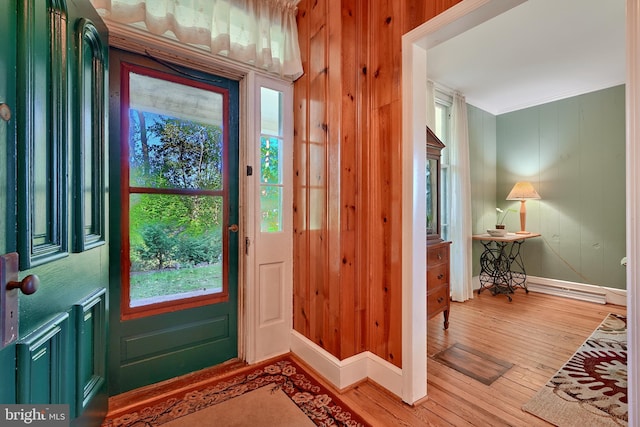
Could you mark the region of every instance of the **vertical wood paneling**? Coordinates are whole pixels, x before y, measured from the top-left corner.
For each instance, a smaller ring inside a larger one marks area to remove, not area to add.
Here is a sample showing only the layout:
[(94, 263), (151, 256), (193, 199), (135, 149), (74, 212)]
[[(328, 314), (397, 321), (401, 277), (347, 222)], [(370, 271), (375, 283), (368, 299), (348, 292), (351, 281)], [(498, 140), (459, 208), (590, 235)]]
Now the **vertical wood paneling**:
[[(309, 186), (308, 167), (308, 137), (307, 133), (309, 73), (305, 72), (296, 82), (294, 88), (294, 199), (294, 213), (293, 218), (294, 238), (293, 279), (294, 283), (293, 300), (293, 328), (305, 336), (310, 337), (309, 323), (310, 309), (310, 299), (308, 281), (310, 260), (309, 255), (308, 208), (308, 190)], [(308, 70), (309, 64), (309, 22), (307, 6), (308, 2), (301, 2), (298, 9), (297, 22), (302, 65), (304, 70)]]
[(341, 299), (339, 317), (343, 320), (340, 332), (341, 342), (340, 357), (347, 357), (365, 350), (365, 338), (362, 333), (365, 329), (366, 315), (366, 284), (357, 266), (362, 265), (361, 257), (363, 252), (358, 249), (364, 222), (362, 218), (364, 211), (362, 207), (362, 162), (359, 158), (365, 138), (363, 136), (363, 123), (367, 122), (368, 113), (362, 107), (363, 93), (366, 89), (366, 75), (362, 71), (367, 62), (366, 50), (360, 48), (367, 35), (363, 27), (363, 10), (368, 4), (360, 0), (345, 0), (342, 4), (341, 18), (342, 22), (341, 50), (342, 70), (339, 77), (342, 85), (341, 102), (340, 172), (341, 176), (340, 187), (340, 260), (340, 276), (338, 294)]
[[(328, 279), (327, 284), (328, 302), (325, 306), (327, 310), (326, 329), (327, 348), (331, 349), (334, 354), (342, 355), (341, 340), (341, 315), (340, 304), (342, 296), (341, 291), (341, 264), (340, 260), (341, 244), (341, 161), (342, 84), (342, 66), (341, 61), (342, 25), (341, 21), (342, 9), (337, 7), (328, 7), (328, 1), (326, 12), (328, 16), (327, 29), (328, 27), (327, 40), (328, 49), (327, 56), (327, 77), (328, 81), (327, 104), (327, 120), (325, 124), (327, 135), (327, 161), (328, 221), (327, 226), (328, 248), (327, 258), (328, 268)], [(351, 285), (345, 289), (345, 295), (349, 295)]]
[(302, 0), (298, 7), (298, 29), (304, 74), (294, 85), (295, 121), (294, 280), (294, 329), (341, 359), (368, 350), (398, 366), (401, 362), (401, 186), (401, 36), (458, 1), (454, 0), (439, 0), (435, 2), (380, 0), (371, 5), (367, 0)]
[(390, 341), (391, 313), (397, 313), (396, 320), (400, 323), (400, 306), (391, 306), (391, 298), (394, 292), (401, 292), (400, 286), (392, 286), (389, 278), (394, 277), (391, 226), (392, 222), (401, 220), (391, 216), (391, 196), (393, 189), (391, 147), (399, 142), (392, 142), (393, 137), (391, 103), (394, 96), (394, 63), (388, 59), (393, 59), (395, 49), (399, 50), (401, 39), (395, 34), (400, 32), (399, 24), (400, 18), (394, 7), (398, 8), (398, 2), (390, 1), (381, 1), (370, 11), (371, 31), (371, 90), (372, 126), (370, 138), (372, 150), (370, 160), (372, 184), (369, 206), (371, 217), (371, 234), (370, 258), (372, 262), (370, 275), (371, 279), (370, 296), (370, 350), (376, 354), (397, 364), (400, 360), (389, 347)]
[(309, 47), (309, 110), (308, 127), (309, 155), (308, 159), (309, 187), (310, 188), (308, 209), (309, 221), (309, 251), (310, 262), (309, 266), (310, 292), (310, 317), (309, 321), (310, 337), (313, 341), (323, 346), (326, 339), (324, 332), (326, 324), (326, 312), (324, 306), (327, 298), (326, 289), (326, 277), (327, 272), (326, 257), (326, 234), (327, 230), (326, 215), (327, 210), (326, 189), (326, 84), (326, 24), (324, 17), (326, 12), (325, 1), (320, 1), (315, 3), (310, 10)]

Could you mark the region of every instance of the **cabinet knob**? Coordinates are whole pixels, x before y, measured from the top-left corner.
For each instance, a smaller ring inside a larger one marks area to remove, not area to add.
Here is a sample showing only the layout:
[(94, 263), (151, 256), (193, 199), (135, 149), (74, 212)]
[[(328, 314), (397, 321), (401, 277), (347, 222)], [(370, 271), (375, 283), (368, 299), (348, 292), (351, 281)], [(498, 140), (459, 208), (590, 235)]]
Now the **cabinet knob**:
[(442, 273), (437, 276), (438, 279), (442, 279), (444, 276)]
[(444, 299), (443, 297), (439, 297), (437, 300), (438, 303), (442, 303)]

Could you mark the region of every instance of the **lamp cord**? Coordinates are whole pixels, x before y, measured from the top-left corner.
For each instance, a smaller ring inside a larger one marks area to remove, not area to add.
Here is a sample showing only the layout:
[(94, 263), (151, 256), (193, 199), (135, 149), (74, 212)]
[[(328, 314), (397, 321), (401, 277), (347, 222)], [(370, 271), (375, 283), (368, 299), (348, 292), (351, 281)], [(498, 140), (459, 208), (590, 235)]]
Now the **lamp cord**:
[[(604, 287), (600, 285), (593, 284), (591, 280), (586, 277), (575, 268), (564, 258), (553, 248), (547, 240), (545, 236), (541, 236), (543, 240), (549, 248), (563, 263), (583, 280), (586, 282), (584, 283), (604, 289)], [(619, 295), (624, 295), (623, 293), (619, 293), (615, 292), (615, 289), (611, 288), (607, 288), (607, 291)]]

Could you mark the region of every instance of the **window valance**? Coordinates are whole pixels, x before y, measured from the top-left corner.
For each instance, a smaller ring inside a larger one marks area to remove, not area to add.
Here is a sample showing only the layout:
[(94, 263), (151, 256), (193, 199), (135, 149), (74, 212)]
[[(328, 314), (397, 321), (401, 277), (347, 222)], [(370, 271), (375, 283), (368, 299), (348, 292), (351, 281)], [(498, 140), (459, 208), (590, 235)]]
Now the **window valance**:
[(198, 46), (208, 50), (213, 54), (223, 56), (292, 79), (298, 78), (303, 73), (298, 42), (296, 19), (297, 5), (300, 0), (90, 0), (95, 8), (107, 19), (120, 23), (143, 27), (152, 34), (175, 38), (180, 42)]

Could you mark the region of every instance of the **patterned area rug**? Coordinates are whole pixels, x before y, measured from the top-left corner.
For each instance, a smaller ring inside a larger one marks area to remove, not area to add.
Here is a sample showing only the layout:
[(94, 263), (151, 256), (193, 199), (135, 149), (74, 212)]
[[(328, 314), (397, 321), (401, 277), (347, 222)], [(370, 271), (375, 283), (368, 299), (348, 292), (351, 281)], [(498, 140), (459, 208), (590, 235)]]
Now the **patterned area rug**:
[(530, 401), (524, 405), (523, 409), (557, 426), (565, 427), (578, 426), (628, 426), (627, 377), (627, 328), (625, 316), (609, 314), (599, 326), (571, 358)]
[[(287, 356), (286, 358), (257, 366), (240, 374), (213, 381), (197, 389), (186, 392), (180, 397), (171, 397), (153, 405), (112, 419), (105, 420), (103, 427), (144, 427), (159, 426), (171, 422), (170, 426), (177, 425), (176, 421), (183, 419), (184, 423), (178, 424), (192, 427), (199, 424), (197, 418), (202, 418), (198, 412), (219, 404), (268, 386), (270, 394), (283, 392), (312, 423), (318, 426), (371, 426), (350, 409), (332, 393), (316, 381), (300, 366)], [(268, 404), (265, 400), (258, 405), (254, 404), (240, 410), (247, 412), (256, 411), (256, 407)], [(214, 419), (210, 419), (208, 425), (217, 425)], [(286, 425), (281, 417), (280, 423), (275, 425)], [(285, 417), (284, 411), (280, 416)], [(259, 413), (265, 410), (259, 409)]]

